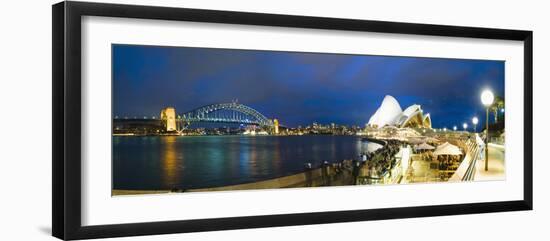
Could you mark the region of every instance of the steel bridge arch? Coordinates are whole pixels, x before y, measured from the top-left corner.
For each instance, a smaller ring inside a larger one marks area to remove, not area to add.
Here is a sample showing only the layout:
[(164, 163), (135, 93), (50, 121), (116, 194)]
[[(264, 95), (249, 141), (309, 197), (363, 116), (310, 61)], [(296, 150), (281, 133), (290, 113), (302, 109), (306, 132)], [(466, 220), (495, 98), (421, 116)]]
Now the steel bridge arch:
[[(262, 114), (256, 110), (250, 107), (234, 102), (229, 103), (224, 103), (214, 104), (203, 106), (187, 112), (180, 115), (182, 121), (187, 122), (222, 122), (235, 123), (256, 124), (262, 126), (273, 126), (273, 122)], [(226, 110), (233, 111), (245, 114), (251, 116), (255, 118), (255, 120), (240, 120), (228, 118), (214, 118), (208, 115), (219, 110)]]

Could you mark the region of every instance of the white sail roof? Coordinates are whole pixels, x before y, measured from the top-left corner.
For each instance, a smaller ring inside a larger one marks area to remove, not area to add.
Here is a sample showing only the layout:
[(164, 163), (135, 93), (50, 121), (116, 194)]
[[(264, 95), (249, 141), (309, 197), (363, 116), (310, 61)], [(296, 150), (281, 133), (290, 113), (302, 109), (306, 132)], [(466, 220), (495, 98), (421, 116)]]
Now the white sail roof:
[(421, 111), (420, 105), (414, 104), (408, 107), (403, 111), (403, 115), (410, 117), (411, 116), (416, 113), (416, 112)]
[(399, 104), (395, 98), (389, 95), (386, 95), (383, 100), (382, 103), (373, 116), (369, 120), (368, 125), (375, 126), (380, 128), (387, 125), (394, 125), (396, 121), (400, 116), (402, 112), (402, 110)]
[(403, 111), (400, 105), (396, 99), (390, 95), (386, 95), (383, 100), (382, 103), (375, 113), (372, 115), (367, 124), (371, 126), (375, 126), (379, 128), (386, 126), (392, 126), (401, 127), (406, 126), (410, 119), (416, 118), (418, 124), (424, 127), (431, 128), (431, 121), (429, 115), (423, 116), (423, 112), (421, 106), (417, 104), (414, 104), (410, 106)]

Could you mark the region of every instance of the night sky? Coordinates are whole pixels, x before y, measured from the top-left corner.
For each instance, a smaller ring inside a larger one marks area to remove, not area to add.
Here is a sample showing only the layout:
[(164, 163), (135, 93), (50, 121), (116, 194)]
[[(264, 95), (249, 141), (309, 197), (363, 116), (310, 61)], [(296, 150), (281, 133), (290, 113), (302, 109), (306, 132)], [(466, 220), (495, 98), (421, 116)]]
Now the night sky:
[(489, 87), (497, 96), (504, 96), (504, 61), (498, 61), (376, 56), (311, 53), (221, 49), (119, 45), (113, 45), (113, 114), (120, 117), (158, 116), (161, 109), (168, 106), (175, 107), (178, 114), (207, 104), (230, 102), (237, 99), (239, 103), (252, 107), (269, 118), (277, 118), (283, 124), (290, 127), (303, 126), (316, 122), (323, 124), (331, 123), (363, 126), (379, 106), (385, 95), (393, 95), (404, 109), (413, 104), (420, 104), (425, 113), (431, 113), (433, 128), (460, 126), (466, 121), (471, 126), (471, 118), (476, 114), (483, 125), (485, 111), (479, 97), (482, 90)]

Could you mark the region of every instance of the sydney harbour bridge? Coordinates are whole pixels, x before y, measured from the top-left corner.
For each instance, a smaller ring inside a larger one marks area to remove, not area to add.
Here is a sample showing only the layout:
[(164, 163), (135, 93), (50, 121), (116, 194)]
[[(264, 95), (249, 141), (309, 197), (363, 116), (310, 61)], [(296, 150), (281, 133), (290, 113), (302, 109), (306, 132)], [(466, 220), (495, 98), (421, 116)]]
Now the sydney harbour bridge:
[(194, 109), (177, 115), (174, 108), (170, 107), (166, 108), (161, 111), (161, 118), (168, 131), (185, 129), (190, 125), (194, 123), (229, 123), (251, 125), (263, 127), (273, 127), (278, 126), (278, 121), (270, 119), (251, 107), (238, 103), (236, 102), (211, 104)]

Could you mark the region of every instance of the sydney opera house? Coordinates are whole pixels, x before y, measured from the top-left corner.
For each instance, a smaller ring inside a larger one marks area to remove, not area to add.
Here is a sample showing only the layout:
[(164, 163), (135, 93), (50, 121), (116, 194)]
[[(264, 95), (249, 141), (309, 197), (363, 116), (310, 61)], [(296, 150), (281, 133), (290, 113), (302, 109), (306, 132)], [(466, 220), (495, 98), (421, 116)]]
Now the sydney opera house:
[(384, 98), (382, 103), (375, 113), (370, 118), (367, 125), (374, 128), (381, 128), (387, 126), (391, 126), (400, 128), (404, 128), (408, 127), (413, 128), (431, 128), (431, 119), (429, 114), (424, 114), (422, 109), (420, 105), (414, 104), (410, 106), (403, 110), (397, 100), (393, 97), (387, 94)]

